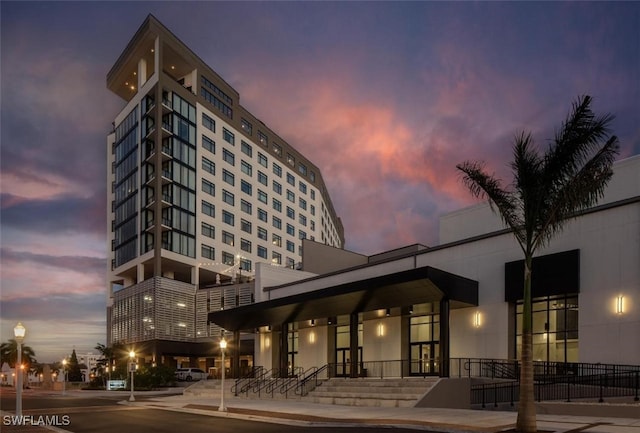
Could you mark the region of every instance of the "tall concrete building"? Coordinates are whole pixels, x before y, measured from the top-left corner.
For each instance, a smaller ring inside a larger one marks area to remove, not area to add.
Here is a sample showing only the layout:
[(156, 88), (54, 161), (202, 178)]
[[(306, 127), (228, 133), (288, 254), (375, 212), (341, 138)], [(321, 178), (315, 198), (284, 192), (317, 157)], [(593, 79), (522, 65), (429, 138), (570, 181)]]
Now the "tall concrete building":
[[(301, 260), (302, 239), (307, 239), (338, 248), (344, 245), (343, 226), (334, 209), (319, 168), (241, 105), (239, 93), (154, 17), (149, 15), (128, 44), (107, 75), (107, 88), (124, 100), (124, 107), (113, 121), (113, 130), (108, 136), (108, 233), (110, 264), (108, 274), (107, 343), (121, 342), (134, 348), (141, 362), (211, 369), (221, 328), (207, 321), (208, 313), (254, 302), (253, 281), (256, 264), (261, 262), (280, 267), (296, 268)], [(250, 366), (253, 343), (236, 333), (231, 358), (236, 365)]]

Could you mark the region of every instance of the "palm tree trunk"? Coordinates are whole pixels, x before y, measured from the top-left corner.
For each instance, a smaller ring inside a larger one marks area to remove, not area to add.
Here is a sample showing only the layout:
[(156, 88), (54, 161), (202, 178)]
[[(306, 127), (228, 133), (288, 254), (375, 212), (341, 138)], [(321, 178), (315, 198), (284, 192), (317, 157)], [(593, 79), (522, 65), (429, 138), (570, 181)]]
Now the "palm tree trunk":
[(523, 433), (534, 433), (537, 431), (534, 395), (533, 358), (532, 317), (531, 276), (532, 254), (526, 254), (525, 261), (523, 302), (522, 339), (520, 381), (520, 386), (518, 410), (516, 430)]

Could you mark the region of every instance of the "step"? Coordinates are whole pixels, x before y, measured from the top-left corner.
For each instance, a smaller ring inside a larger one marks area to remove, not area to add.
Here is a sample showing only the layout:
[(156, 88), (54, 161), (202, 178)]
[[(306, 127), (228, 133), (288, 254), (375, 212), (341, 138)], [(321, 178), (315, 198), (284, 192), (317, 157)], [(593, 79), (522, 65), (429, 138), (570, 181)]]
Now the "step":
[(378, 379), (360, 378), (349, 379), (341, 378), (332, 378), (324, 382), (313, 390), (305, 399), (316, 403), (369, 407), (413, 407), (439, 379), (435, 378)]
[(413, 407), (417, 401), (415, 400), (385, 399), (356, 397), (349, 398), (341, 397), (313, 397), (305, 399), (305, 401), (310, 401), (314, 403), (325, 404), (330, 404), (347, 406), (370, 407)]

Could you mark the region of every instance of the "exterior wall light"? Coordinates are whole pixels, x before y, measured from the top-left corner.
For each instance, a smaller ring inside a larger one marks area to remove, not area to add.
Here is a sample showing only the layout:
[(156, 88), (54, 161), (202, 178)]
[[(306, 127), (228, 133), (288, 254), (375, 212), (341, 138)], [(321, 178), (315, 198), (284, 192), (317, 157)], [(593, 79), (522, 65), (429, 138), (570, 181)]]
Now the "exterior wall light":
[(479, 328), (481, 325), (481, 317), (480, 312), (475, 312), (473, 322), (474, 327)]
[(616, 310), (617, 314), (621, 314), (620, 315), (624, 313), (624, 297), (623, 295), (619, 295), (616, 299)]

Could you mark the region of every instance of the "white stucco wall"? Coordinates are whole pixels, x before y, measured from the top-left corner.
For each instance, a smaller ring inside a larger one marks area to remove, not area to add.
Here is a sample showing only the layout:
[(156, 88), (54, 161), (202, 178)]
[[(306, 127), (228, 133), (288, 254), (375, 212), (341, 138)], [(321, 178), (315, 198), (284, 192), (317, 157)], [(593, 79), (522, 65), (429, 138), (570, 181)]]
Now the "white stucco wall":
[(321, 367), (327, 363), (328, 356), (327, 351), (328, 346), (327, 337), (328, 328), (325, 326), (316, 326), (312, 327), (304, 328), (298, 330), (298, 359), (297, 366), (303, 367), (305, 371), (313, 367)]
[(401, 350), (401, 318), (397, 316), (395, 317), (381, 317), (377, 319), (364, 321), (363, 324), (363, 361), (399, 360), (403, 358)]
[[(580, 362), (630, 364), (640, 364), (640, 202), (632, 200), (640, 196), (640, 155), (617, 163), (614, 176), (600, 205), (631, 199), (629, 203), (587, 214), (569, 222), (547, 246), (537, 252), (538, 256), (580, 249), (579, 334), (578, 358)], [(513, 326), (505, 296), (504, 263), (523, 259), (523, 253), (510, 233), (469, 242), (437, 247), (415, 257), (415, 267), (430, 266), (478, 281), (479, 285), (479, 307), (450, 310), (450, 357), (512, 358), (509, 348), (513, 343)], [(407, 357), (401, 353), (401, 318), (382, 317), (363, 322), (363, 361), (393, 360)], [(449, 242), (502, 229), (500, 220), (485, 203), (443, 217), (443, 242)], [(378, 264), (278, 289), (278, 297), (323, 288), (380, 275), (403, 271), (414, 267), (414, 256)], [(318, 333), (317, 346), (308, 345), (310, 329), (300, 331), (299, 365), (307, 368), (327, 359), (327, 328), (317, 327), (314, 332)], [(624, 296), (624, 313), (618, 314), (615, 309), (617, 296)], [(479, 326), (473, 326), (476, 312), (480, 318)], [(270, 358), (256, 365), (270, 365)], [(256, 355), (266, 349), (256, 347)], [(294, 270), (291, 275), (300, 275)]]
[(260, 332), (256, 337), (254, 341), (254, 366), (261, 366), (268, 370), (273, 368), (272, 362), (272, 358), (273, 336), (271, 332)]
[[(537, 256), (576, 249), (580, 249), (579, 342), (579, 360), (585, 362), (640, 364), (640, 202), (585, 215), (568, 223), (547, 247), (538, 251)], [(511, 234), (507, 234), (435, 251), (417, 257), (419, 265), (429, 265), (479, 281), (479, 308), (455, 310), (451, 312), (451, 356), (490, 357), (505, 358), (509, 356), (509, 322), (508, 305), (504, 301), (504, 263), (522, 259), (523, 255)], [(449, 214), (441, 220), (442, 242), (450, 242), (503, 228), (500, 219), (492, 212), (486, 203)], [(640, 196), (640, 155), (615, 163), (613, 177), (600, 204), (605, 204)], [(624, 296), (625, 312), (619, 315), (615, 311), (616, 297)], [(481, 327), (473, 327), (473, 316), (477, 310), (482, 316)]]
[(265, 291), (264, 289), (268, 287), (273, 287), (316, 276), (317, 275), (309, 272), (299, 271), (288, 268), (277, 266), (273, 266), (266, 263), (256, 263), (255, 284), (255, 301), (259, 302), (291, 295), (302, 292), (298, 289), (285, 288)]

